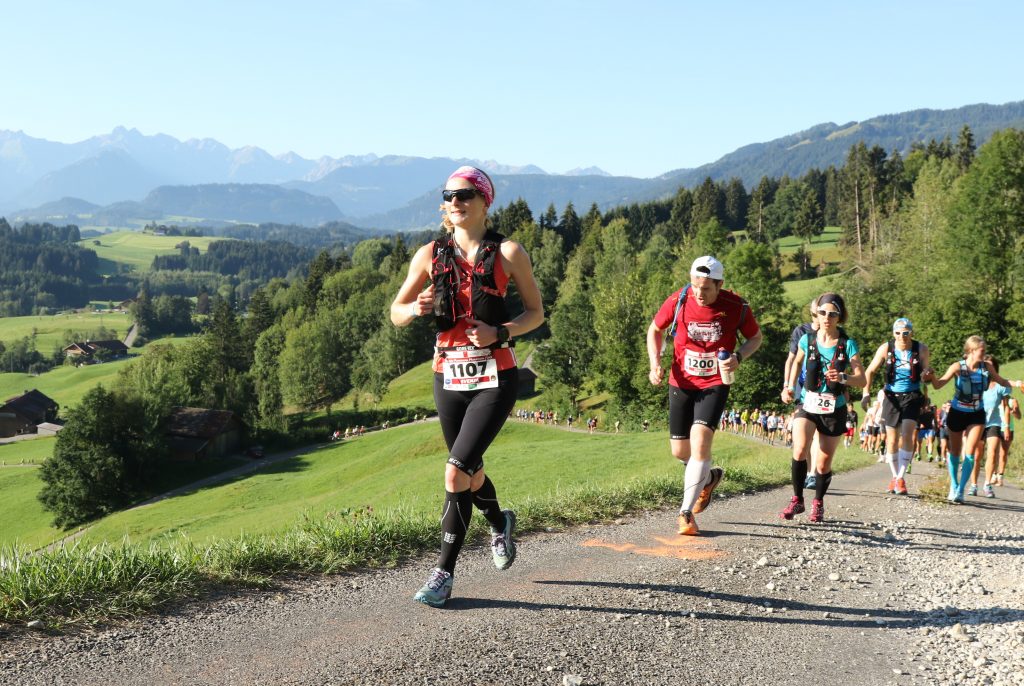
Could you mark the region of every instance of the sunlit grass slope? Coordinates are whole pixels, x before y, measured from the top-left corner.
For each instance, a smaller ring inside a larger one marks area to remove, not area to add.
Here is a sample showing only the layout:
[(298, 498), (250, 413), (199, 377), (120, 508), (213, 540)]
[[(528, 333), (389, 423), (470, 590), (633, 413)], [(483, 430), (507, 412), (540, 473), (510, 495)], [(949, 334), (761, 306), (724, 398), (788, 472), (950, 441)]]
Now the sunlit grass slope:
[[(12, 543), (17, 542), (29, 548), (38, 548), (61, 536), (60, 531), (51, 527), (52, 515), (44, 510), (37, 497), (42, 485), (38, 477), (39, 469), (28, 467), (0, 467), (0, 526), (4, 530), (0, 536), (0, 543)], [(0, 446), (0, 456), (8, 449)]]
[(124, 338), (131, 326), (131, 319), (128, 313), (81, 313), (35, 316), (9, 317), (0, 317), (0, 340), (10, 345), (13, 341), (36, 334), (36, 349), (47, 356), (57, 343), (63, 343), (64, 331), (85, 332), (97, 331), (101, 326), (116, 332), (120, 339)]
[(56, 437), (40, 437), (27, 440), (16, 441), (11, 443), (0, 444), (0, 465), (40, 464), (52, 455)]
[[(415, 513), (438, 513), (443, 497), (443, 474), (446, 452), (438, 424), (431, 422), (369, 434), (359, 439), (323, 447), (262, 472), (190, 494), (105, 518), (86, 534), (86, 542), (119, 541), (128, 536), (133, 542), (148, 542), (182, 533), (199, 542), (246, 533), (279, 531), (298, 522), (305, 513), (315, 516), (348, 508), (401, 509)], [(541, 500), (558, 502), (558, 492), (588, 487), (612, 488), (639, 478), (682, 478), (682, 468), (669, 456), (666, 436), (658, 434), (589, 435), (510, 421), (487, 453), (487, 471), (496, 484), (505, 505)], [(723, 434), (716, 439), (716, 462), (725, 466), (728, 474), (722, 492), (750, 489), (789, 480), (789, 451)], [(871, 459), (856, 451), (843, 451), (836, 464), (840, 469), (868, 463)]]
[(208, 236), (200, 237), (163, 236), (131, 231), (120, 231), (82, 240), (78, 245), (95, 251), (101, 260), (130, 265), (138, 271), (144, 271), (149, 269), (155, 256), (171, 254), (178, 252), (175, 246), (183, 241), (205, 253), (210, 243), (221, 238)]
[[(70, 366), (61, 366), (37, 376), (24, 373), (0, 373), (0, 400), (4, 400), (32, 389), (37, 389), (57, 401), (60, 406), (64, 408), (77, 404), (89, 390), (101, 384), (108, 388), (112, 386), (119, 370), (126, 364), (131, 364), (134, 358), (125, 359), (80, 367)], [(133, 349), (134, 354), (156, 344), (179, 345), (187, 341), (187, 337), (162, 338), (149, 343), (141, 349)]]

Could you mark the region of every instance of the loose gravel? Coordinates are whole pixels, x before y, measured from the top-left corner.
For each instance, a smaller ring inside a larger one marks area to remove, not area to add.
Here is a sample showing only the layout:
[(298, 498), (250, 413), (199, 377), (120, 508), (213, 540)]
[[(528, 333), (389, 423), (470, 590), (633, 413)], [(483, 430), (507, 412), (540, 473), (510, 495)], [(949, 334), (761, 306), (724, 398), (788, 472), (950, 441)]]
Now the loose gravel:
[[(54, 636), (44, 627), (0, 627), (0, 684), (538, 684), (585, 685), (833, 683), (856, 684), (1024, 684), (1024, 494), (1014, 486), (997, 489), (998, 499), (971, 498), (966, 506), (954, 506), (883, 494), (889, 473), (880, 465), (834, 478), (824, 525), (781, 521), (777, 512), (789, 501), (786, 489), (720, 500), (697, 518), (704, 535), (686, 539), (675, 535), (675, 512), (663, 511), (626, 518), (614, 524), (531, 535), (520, 541), (519, 557), (510, 571), (496, 571), (485, 546), (467, 546), (456, 571), (455, 593), (447, 608), (438, 611), (410, 601), (433, 560), (415, 560), (396, 569), (312, 579), (288, 579), (271, 591), (232, 593), (191, 603), (128, 624)], [(918, 462), (908, 480), (913, 495), (934, 467)]]

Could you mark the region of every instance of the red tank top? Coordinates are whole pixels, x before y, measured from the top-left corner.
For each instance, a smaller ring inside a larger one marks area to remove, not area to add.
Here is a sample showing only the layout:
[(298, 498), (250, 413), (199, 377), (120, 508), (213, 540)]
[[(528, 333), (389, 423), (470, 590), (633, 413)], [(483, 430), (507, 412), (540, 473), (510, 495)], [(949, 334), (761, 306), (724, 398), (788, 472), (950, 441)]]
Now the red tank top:
[[(457, 296), (461, 310), (472, 316), (472, 265), (459, 254), (456, 259), (460, 274), (460, 284)], [(437, 333), (436, 348), (446, 348), (472, 345), (466, 335), (466, 329), (469, 328), (465, 318), (460, 318), (452, 329)], [(499, 372), (517, 367), (517, 362), (513, 348), (500, 348), (493, 351)], [(503, 261), (500, 255), (494, 260), (494, 276), (499, 295), (505, 298), (509, 279), (504, 270)], [(433, 370), (439, 374), (443, 371), (441, 354), (435, 353)]]

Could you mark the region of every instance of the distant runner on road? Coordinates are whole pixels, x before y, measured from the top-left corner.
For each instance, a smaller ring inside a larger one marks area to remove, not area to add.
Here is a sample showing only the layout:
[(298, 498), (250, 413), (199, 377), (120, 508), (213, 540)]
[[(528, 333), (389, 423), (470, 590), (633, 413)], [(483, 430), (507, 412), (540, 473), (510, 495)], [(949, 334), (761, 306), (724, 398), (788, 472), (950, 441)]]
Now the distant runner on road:
[[(760, 347), (763, 337), (748, 304), (738, 295), (723, 288), (724, 267), (713, 255), (696, 258), (690, 269), (691, 282), (665, 300), (649, 327), (647, 334), (647, 348), (650, 366), (649, 381), (658, 386), (664, 378), (661, 355), (665, 331), (674, 336), (673, 357), (669, 379), (669, 404), (670, 448), (673, 456), (685, 464), (684, 493), (678, 519), (678, 532), (682, 535), (697, 535), (699, 530), (694, 516), (708, 507), (714, 489), (721, 480), (724, 472), (718, 467), (711, 468), (711, 448), (715, 430), (728, 399), (729, 387), (723, 379), (723, 373), (730, 382), (737, 367)], [(746, 339), (737, 349), (737, 333)]]

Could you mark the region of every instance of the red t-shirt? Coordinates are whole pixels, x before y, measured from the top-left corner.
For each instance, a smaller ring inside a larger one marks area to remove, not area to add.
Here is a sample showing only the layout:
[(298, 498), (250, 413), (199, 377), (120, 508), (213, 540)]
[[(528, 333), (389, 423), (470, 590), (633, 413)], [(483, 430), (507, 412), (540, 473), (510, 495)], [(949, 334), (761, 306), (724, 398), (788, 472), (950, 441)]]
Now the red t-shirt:
[[(456, 256), (460, 274), (460, 286), (457, 296), (462, 310), (472, 316), (472, 274), (473, 266), (460, 256)], [(466, 330), (469, 326), (465, 318), (459, 318), (453, 328), (436, 334), (436, 347), (447, 348), (461, 346), (473, 346), (466, 335)], [(517, 367), (517, 360), (513, 348), (497, 348), (493, 353), (499, 372)], [(494, 261), (494, 277), (499, 295), (505, 298), (509, 279), (503, 268), (501, 256), (497, 255)], [(441, 357), (435, 354), (433, 370), (438, 373), (443, 372), (443, 362)]]
[[(692, 291), (687, 295), (685, 304), (680, 313), (674, 344), (673, 362), (669, 380), (670, 385), (683, 389), (702, 389), (723, 384), (715, 363), (710, 370), (712, 357), (721, 349), (733, 352), (737, 343), (737, 329), (747, 340), (759, 332), (759, 326), (745, 301), (735, 293), (722, 289), (714, 303), (708, 306), (699, 305)], [(653, 319), (657, 328), (664, 330), (671, 327), (672, 319), (681, 291), (676, 291), (663, 304)]]

